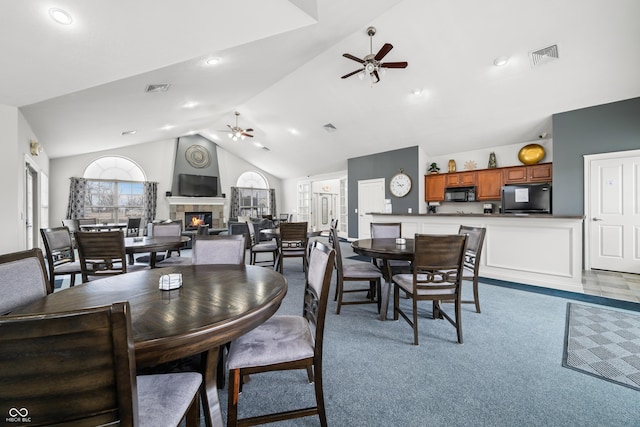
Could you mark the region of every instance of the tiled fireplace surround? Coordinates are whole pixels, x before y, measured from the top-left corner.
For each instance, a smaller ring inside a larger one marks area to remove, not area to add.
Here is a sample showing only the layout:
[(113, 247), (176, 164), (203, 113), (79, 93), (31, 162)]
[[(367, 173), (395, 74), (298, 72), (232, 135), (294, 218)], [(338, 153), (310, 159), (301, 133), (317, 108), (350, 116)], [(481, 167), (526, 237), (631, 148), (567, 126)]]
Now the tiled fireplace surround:
[(212, 212), (212, 221), (211, 228), (225, 228), (226, 208), (226, 199), (215, 197), (167, 197), (170, 207), (169, 211), (170, 219), (175, 220), (181, 220), (185, 225), (185, 212)]

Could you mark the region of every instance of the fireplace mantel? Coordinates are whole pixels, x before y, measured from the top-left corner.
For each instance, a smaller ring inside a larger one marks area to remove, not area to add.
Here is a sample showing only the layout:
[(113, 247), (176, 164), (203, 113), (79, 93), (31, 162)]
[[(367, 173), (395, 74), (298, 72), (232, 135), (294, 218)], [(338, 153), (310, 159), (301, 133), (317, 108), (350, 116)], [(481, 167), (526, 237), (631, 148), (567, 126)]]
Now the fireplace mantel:
[(222, 197), (196, 197), (174, 196), (167, 196), (166, 199), (170, 205), (226, 205), (227, 199)]

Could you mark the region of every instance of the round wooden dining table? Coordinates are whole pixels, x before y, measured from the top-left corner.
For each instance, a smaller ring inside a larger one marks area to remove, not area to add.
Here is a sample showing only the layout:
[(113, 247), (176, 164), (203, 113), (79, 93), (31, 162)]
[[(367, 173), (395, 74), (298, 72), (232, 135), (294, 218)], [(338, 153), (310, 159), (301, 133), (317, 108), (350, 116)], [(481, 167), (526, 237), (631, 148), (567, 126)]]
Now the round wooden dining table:
[(146, 236), (142, 237), (125, 237), (125, 250), (129, 258), (129, 264), (133, 264), (133, 254), (138, 253), (149, 253), (149, 264), (150, 268), (155, 268), (156, 262), (156, 253), (158, 252), (181, 248), (192, 239), (187, 236)]
[(383, 263), (382, 273), (385, 279), (385, 288), (382, 293), (380, 320), (386, 320), (388, 307), (392, 285), (391, 279), (392, 275), (391, 268), (389, 261), (391, 260), (412, 261), (414, 256), (414, 239), (406, 238), (404, 244), (397, 244), (395, 238), (378, 238), (374, 239), (362, 239), (352, 242), (352, 249), (357, 254), (374, 258), (382, 259)]
[[(284, 276), (270, 269), (248, 265), (183, 265), (163, 268), (150, 269), (109, 277), (56, 292), (34, 302), (15, 309), (11, 314), (30, 314), (60, 312), (107, 305), (121, 301), (129, 301), (131, 312), (136, 361), (137, 368), (149, 367), (195, 355), (202, 354), (202, 367), (205, 385), (202, 397), (205, 423), (207, 427), (224, 425), (217, 391), (217, 361), (220, 347), (261, 324), (276, 312), (287, 291), (287, 281)], [(182, 277), (182, 288), (166, 291), (159, 289), (160, 277), (172, 273), (180, 273)]]

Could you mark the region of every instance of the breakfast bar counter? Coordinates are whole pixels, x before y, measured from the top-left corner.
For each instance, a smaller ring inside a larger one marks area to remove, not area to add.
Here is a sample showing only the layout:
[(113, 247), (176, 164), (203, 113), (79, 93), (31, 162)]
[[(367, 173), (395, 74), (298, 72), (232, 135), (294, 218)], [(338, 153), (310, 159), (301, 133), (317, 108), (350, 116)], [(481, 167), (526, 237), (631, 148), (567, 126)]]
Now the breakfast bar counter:
[(575, 216), (532, 214), (523, 215), (513, 214), (466, 214), (462, 213), (440, 214), (402, 214), (372, 213), (372, 222), (402, 222), (402, 237), (411, 238), (417, 233), (424, 234), (456, 234), (461, 225), (487, 228), (479, 274), (483, 277), (562, 290), (583, 293), (582, 279), (583, 225), (583, 216)]

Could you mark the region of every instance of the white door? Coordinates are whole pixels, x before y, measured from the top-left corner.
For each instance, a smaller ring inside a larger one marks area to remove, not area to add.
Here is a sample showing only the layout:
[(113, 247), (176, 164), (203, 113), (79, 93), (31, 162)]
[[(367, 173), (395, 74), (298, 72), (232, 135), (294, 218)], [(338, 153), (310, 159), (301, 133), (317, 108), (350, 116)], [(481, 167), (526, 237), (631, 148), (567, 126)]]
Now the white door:
[(370, 224), (372, 221), (372, 216), (367, 214), (373, 212), (380, 213), (384, 212), (385, 198), (385, 178), (377, 178), (379, 179), (364, 180), (358, 181), (358, 239), (370, 238)]
[(587, 216), (586, 221), (588, 240), (588, 256), (589, 268), (624, 272), (640, 273), (640, 151), (635, 150), (630, 152), (610, 153), (585, 157), (585, 170), (589, 175), (585, 181), (588, 185), (585, 199)]

